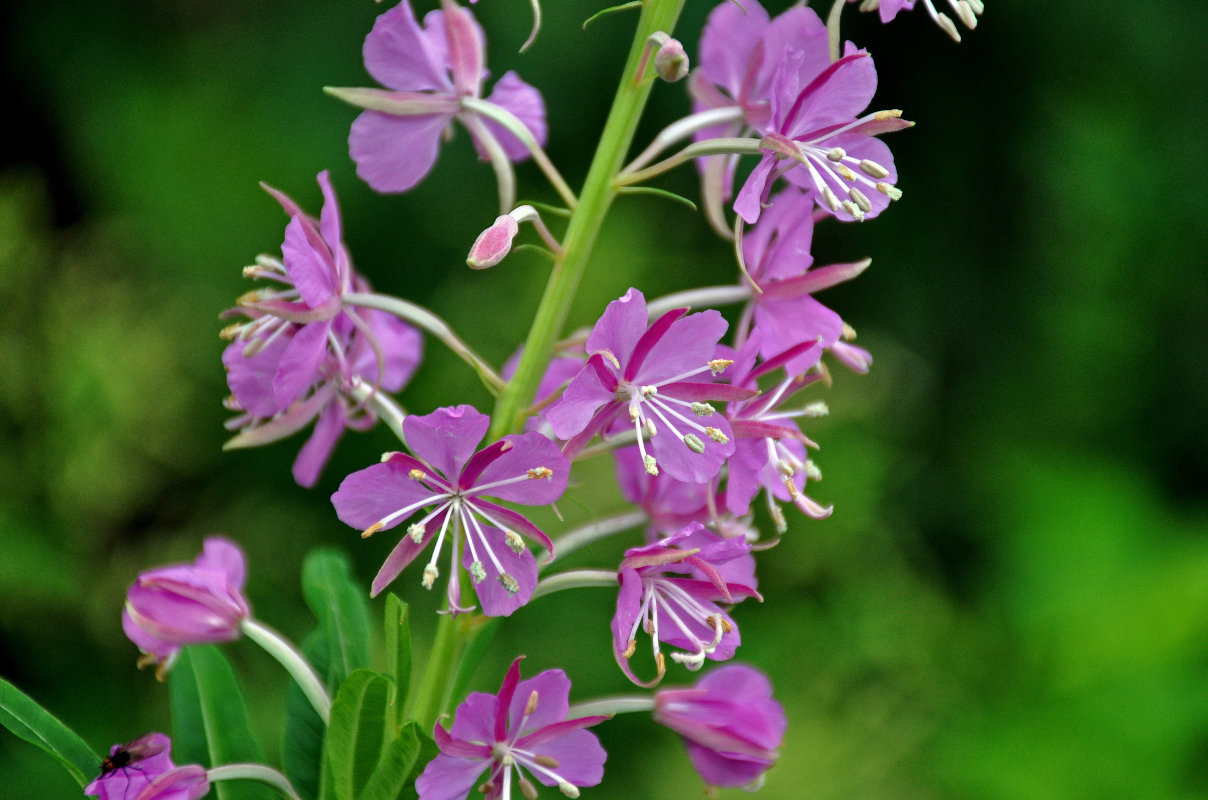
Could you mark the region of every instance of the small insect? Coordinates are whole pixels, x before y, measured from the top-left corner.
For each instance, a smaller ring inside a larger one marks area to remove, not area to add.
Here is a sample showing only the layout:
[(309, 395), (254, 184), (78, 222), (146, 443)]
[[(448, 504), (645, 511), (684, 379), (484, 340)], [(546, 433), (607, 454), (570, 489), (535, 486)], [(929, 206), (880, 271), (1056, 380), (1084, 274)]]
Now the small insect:
[(157, 734), (151, 733), (138, 738), (128, 743), (121, 745), (102, 761), (100, 767), (102, 777), (118, 770), (127, 768), (139, 761), (149, 758), (163, 752), (164, 748), (162, 743), (155, 741)]

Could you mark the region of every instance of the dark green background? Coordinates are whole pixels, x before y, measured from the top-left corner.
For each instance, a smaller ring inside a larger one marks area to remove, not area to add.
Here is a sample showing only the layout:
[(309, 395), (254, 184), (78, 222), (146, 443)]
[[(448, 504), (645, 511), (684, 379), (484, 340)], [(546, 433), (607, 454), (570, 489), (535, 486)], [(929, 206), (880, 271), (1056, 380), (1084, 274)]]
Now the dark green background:
[[(890, 137), (906, 198), (870, 224), (819, 227), (816, 249), (822, 262), (872, 257), (870, 271), (822, 298), (855, 326), (877, 360), (867, 378), (837, 370), (829, 419), (810, 425), (825, 476), (813, 496), (837, 506), (832, 520), (796, 523), (780, 547), (761, 557), (765, 605), (739, 608), (743, 658), (769, 670), (792, 726), (763, 798), (1188, 798), (1208, 795), (1208, 417), (1204, 117), (1206, 96), (1201, 4), (989, 3), (981, 28), (956, 47), (918, 9), (885, 28), (849, 9), (847, 34), (874, 53), (881, 75), (877, 105), (903, 108), (918, 127)], [(393, 446), (387, 430), (346, 438), (316, 491), (299, 490), (288, 475), (300, 438), (257, 451), (225, 453), (218, 313), (249, 287), (238, 271), (259, 252), (278, 252), (285, 217), (256, 184), (267, 180), (317, 212), (316, 172), (331, 169), (356, 264), (379, 288), (431, 306), (492, 360), (501, 361), (522, 337), (548, 267), (525, 253), (484, 274), (463, 267), (468, 244), (495, 216), (493, 180), (460, 131), (418, 191), (380, 198), (356, 179), (345, 145), (354, 111), (321, 94), (321, 85), (368, 85), (359, 45), (382, 7), (363, 0), (113, 0), (104, 3), (8, 0), (0, 10), (5, 122), (0, 130), (0, 669), (101, 749), (168, 724), (165, 687), (139, 671), (118, 622), (124, 588), (141, 568), (194, 557), (204, 536), (220, 531), (242, 542), (251, 563), (250, 597), (260, 619), (299, 639), (311, 625), (296, 582), (303, 553), (319, 543), (346, 547), (366, 583), (391, 544), (388, 536), (365, 542), (335, 519), (327, 499), (342, 477)], [(490, 33), (493, 74), (513, 68), (544, 91), (550, 112), (550, 155), (578, 185), (623, 59), (634, 17), (620, 14), (580, 31), (596, 2), (547, 0), (547, 28), (529, 54), (517, 55), (530, 15), (522, 0), (484, 0), (475, 10)], [(728, 251), (687, 208), (646, 198), (621, 201), (608, 221), (572, 321), (585, 324), (632, 284), (650, 295), (735, 278)], [(581, 699), (627, 689), (608, 649), (612, 595), (601, 590), (538, 600), (505, 624), (479, 683), (493, 688), (513, 655), (527, 653), (526, 671), (565, 666)], [(674, 736), (634, 717), (599, 729), (610, 754), (605, 784), (584, 797), (696, 797), (700, 789)], [(35, 798), (76, 796), (68, 777), (33, 748), (0, 733), (0, 795)], [(461, 401), (490, 406), (463, 366), (434, 344), (403, 402), (418, 413)], [(227, 649), (249, 685), (266, 749), (276, 754), (285, 682), (268, 657), (244, 641)], [(563, 506), (572, 520), (621, 509), (601, 463)], [(681, 86), (657, 86), (641, 141), (688, 108)], [(438, 598), (400, 580), (425, 636)], [(709, 5), (690, 0), (680, 33), (691, 55)], [(520, 168), (521, 196), (551, 199), (531, 165)], [(694, 177), (686, 169), (661, 184), (695, 197)], [(617, 557), (607, 546), (576, 561), (609, 567)]]

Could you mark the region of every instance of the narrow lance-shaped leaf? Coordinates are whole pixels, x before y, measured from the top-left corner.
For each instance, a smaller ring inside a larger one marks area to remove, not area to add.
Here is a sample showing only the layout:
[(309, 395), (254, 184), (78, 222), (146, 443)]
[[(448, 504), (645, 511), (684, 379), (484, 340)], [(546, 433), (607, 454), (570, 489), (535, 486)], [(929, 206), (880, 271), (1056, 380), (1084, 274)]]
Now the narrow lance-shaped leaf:
[(397, 736), (388, 746), (359, 800), (391, 800), (414, 795), (413, 782), (425, 764), (437, 755), (439, 751), (432, 739), (423, 733), (416, 722), (412, 721), (404, 725)]
[[(285, 731), (283, 740), (282, 761), (283, 772), (303, 800), (315, 800), (319, 797), (320, 773), (325, 726), (304, 693), (296, 682), (291, 681), (287, 690)], [(326, 683), (329, 679), (330, 666), (327, 662), (330, 652), (330, 647), (322, 630), (317, 628), (303, 641), (302, 652)]]
[(409, 609), (406, 603), (391, 592), (386, 598), (385, 621), (385, 643), (387, 663), (387, 673), (394, 679), (394, 690), (391, 700), (391, 714), (392, 730), (397, 732), (406, 719), (405, 712), (407, 703), (412, 665), (412, 651), (409, 624)]
[(303, 564), (302, 583), (304, 597), (326, 635), (329, 648), (329, 673), (327, 677), (329, 691), (340, 684), (353, 670), (365, 667), (369, 664), (369, 614), (365, 591), (352, 580), (346, 556), (336, 550), (318, 549), (309, 553)]
[[(204, 730), (205, 757), (199, 763), (215, 766), (244, 762), (263, 763), (262, 751), (252, 733), (245, 702), (237, 680), (228, 662), (218, 648), (208, 645), (188, 647), (182, 650), (169, 678), (172, 683), (192, 683), (195, 692), (184, 686), (170, 694), (175, 734), (187, 740), (190, 730)], [(218, 800), (269, 800), (274, 797), (273, 790), (256, 783), (222, 781), (213, 786)], [(178, 748), (175, 759), (180, 760), (181, 752)]]
[(355, 670), (341, 685), (334, 698), (330, 723), (324, 749), (337, 800), (357, 800), (380, 761), (385, 744), (386, 712), (391, 689), (390, 680), (385, 676), (369, 670)]
[(60, 762), (82, 787), (95, 776), (101, 760), (81, 738), (27, 695), (0, 677), (0, 723), (18, 737), (39, 747)]

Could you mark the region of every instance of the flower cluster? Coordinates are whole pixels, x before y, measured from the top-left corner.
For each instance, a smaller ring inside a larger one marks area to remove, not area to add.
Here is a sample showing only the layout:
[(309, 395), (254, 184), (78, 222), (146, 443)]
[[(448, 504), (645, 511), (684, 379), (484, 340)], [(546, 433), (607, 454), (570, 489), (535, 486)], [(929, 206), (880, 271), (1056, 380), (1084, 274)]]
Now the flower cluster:
[[(864, 272), (870, 260), (816, 266), (812, 252), (815, 226), (873, 220), (901, 197), (893, 154), (879, 136), (911, 126), (897, 109), (868, 112), (878, 85), (873, 56), (839, 36), (840, 1), (826, 20), (798, 5), (773, 19), (756, 1), (722, 3), (709, 15), (694, 72), (684, 43), (650, 27), (656, 6), (671, 25), (679, 3), (646, 0), (629, 69), (582, 192), (571, 191), (543, 150), (547, 135), (545, 103), (537, 89), (507, 71), (486, 94), (486, 35), (469, 10), (450, 0), (421, 18), (406, 0), (381, 15), (364, 41), (364, 67), (384, 88), (329, 88), (327, 92), (363, 109), (351, 125), (349, 151), (359, 177), (380, 193), (409, 191), (432, 170), (442, 142), (457, 122), (497, 175), (501, 212), (468, 249), (471, 268), (502, 264), (529, 221), (555, 265), (527, 338), (498, 372), (428, 309), (374, 292), (352, 263), (331, 178), (318, 174), (324, 204), (317, 219), (280, 191), (265, 187), (288, 215), (280, 257), (261, 256), (244, 273), (268, 284), (239, 298), (224, 332), (233, 448), (265, 444), (314, 425), (292, 468), (298, 485), (314, 486), (344, 429), (366, 430), (382, 419), (399, 441), (379, 462), (345, 476), (330, 498), (336, 517), (366, 538), (398, 528), (368, 594), (377, 598), (425, 552), (431, 555), (410, 574), (426, 590), (444, 576), (445, 589), (422, 680), (412, 681), (407, 609), (396, 597), (387, 598), (388, 673), (371, 669), (363, 594), (339, 557), (319, 553), (319, 567), (303, 569), (305, 595), (320, 624), (301, 650), (250, 616), (243, 552), (227, 539), (209, 538), (196, 561), (145, 571), (129, 587), (121, 625), (162, 679), (188, 662), (196, 679), (172, 695), (196, 713), (214, 760), (243, 706), (215, 647), (191, 662), (181, 649), (248, 638), (277, 658), (309, 702), (290, 705), (291, 745), (305, 751), (281, 772), (256, 764), (172, 765), (167, 737), (157, 732), (112, 749), (85, 794), (124, 800), (190, 800), (204, 795), (212, 782), (236, 777), (270, 783), (286, 797), (397, 797), (413, 791), (420, 800), (460, 800), (479, 792), (492, 800), (535, 799), (540, 784), (573, 798), (603, 780), (606, 752), (589, 728), (621, 712), (640, 711), (682, 736), (692, 765), (708, 785), (757, 787), (777, 758), (787, 721), (766, 674), (743, 664), (716, 666), (694, 685), (570, 705), (571, 680), (558, 668), (521, 681), (519, 657), (510, 662), (497, 694), (474, 692), (456, 705), (493, 627), (485, 617), (524, 619), (523, 607), (557, 591), (608, 588), (612, 628), (571, 632), (610, 643), (626, 684), (652, 690), (670, 672), (733, 659), (741, 643), (738, 604), (760, 596), (756, 561), (790, 531), (784, 507), (813, 522), (832, 515), (809, 484), (822, 478), (804, 423), (829, 411), (812, 390), (829, 384), (832, 362), (865, 374), (873, 362), (847, 321), (815, 296)], [(633, 286), (607, 305), (590, 330), (562, 331), (604, 214), (622, 192), (689, 162), (699, 170), (704, 214), (737, 255), (733, 281), (649, 300)], [(475, 370), (496, 404), (491, 416), (460, 402), (408, 414), (395, 400), (422, 360), (422, 329)], [(612, 455), (617, 487), (633, 510), (566, 531), (557, 504), (584, 506), (575, 464), (602, 454)], [(677, 81), (686, 75), (691, 109), (622, 167), (652, 80)], [(564, 206), (515, 203), (514, 161), (531, 158)], [(560, 555), (622, 533), (629, 536), (602, 569), (560, 569)], [(865, 0), (887, 22), (916, 0)], [(973, 28), (980, 0), (948, 0), (960, 21)], [(954, 34), (952, 20), (921, 1), (939, 25)], [(766, 516), (776, 535), (760, 535)]]

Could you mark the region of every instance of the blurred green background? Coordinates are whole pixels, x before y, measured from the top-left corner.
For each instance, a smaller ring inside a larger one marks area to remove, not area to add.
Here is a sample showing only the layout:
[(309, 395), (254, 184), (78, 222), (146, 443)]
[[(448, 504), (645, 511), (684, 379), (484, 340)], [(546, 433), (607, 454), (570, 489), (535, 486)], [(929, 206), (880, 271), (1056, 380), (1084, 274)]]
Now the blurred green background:
[[(743, 659), (768, 669), (791, 720), (782, 756), (763, 798), (1187, 798), (1208, 796), (1208, 290), (1205, 274), (1205, 13), (1200, 3), (1107, 5), (1089, 0), (1023, 5), (991, 0), (981, 27), (956, 47), (918, 9), (885, 28), (849, 9), (847, 35), (873, 52), (880, 70), (879, 107), (901, 107), (919, 126), (891, 138), (906, 199), (869, 225), (821, 225), (816, 238), (819, 261), (874, 259), (866, 275), (822, 298), (853, 324), (877, 361), (867, 378), (837, 370), (829, 418), (810, 425), (825, 478), (813, 495), (837, 508), (827, 522), (799, 521), (760, 565), (765, 605), (739, 608)], [(0, 670), (75, 728), (98, 750), (168, 724), (166, 689), (135, 664), (117, 621), (125, 587), (141, 568), (194, 557), (204, 536), (220, 531), (242, 542), (251, 562), (250, 598), (259, 618), (299, 640), (312, 625), (296, 583), (302, 555), (320, 543), (345, 548), (366, 583), (391, 544), (387, 537), (365, 542), (334, 518), (328, 499), (342, 477), (394, 446), (385, 428), (345, 439), (316, 491), (298, 489), (288, 475), (300, 438), (257, 451), (225, 453), (218, 313), (249, 287), (239, 270), (259, 252), (278, 252), (285, 218), (256, 182), (266, 180), (318, 211), (317, 171), (332, 170), (354, 259), (378, 288), (429, 305), (497, 363), (521, 340), (548, 266), (523, 253), (487, 273), (469, 273), (462, 261), (471, 241), (495, 216), (493, 178), (460, 132), (421, 187), (407, 196), (379, 197), (356, 179), (345, 145), (354, 111), (321, 94), (321, 85), (367, 86), (359, 45), (382, 7), (363, 0), (107, 0), (6, 0), (0, 10), (0, 52), (7, 119), (0, 137)], [(626, 49), (634, 17), (620, 14), (579, 30), (597, 2), (548, 0), (546, 29), (528, 54), (516, 54), (530, 21), (522, 0), (486, 0), (474, 9), (490, 34), (493, 74), (513, 68), (544, 91), (550, 112), (550, 154), (574, 185), (580, 182)], [(729, 252), (687, 208), (643, 197), (616, 205), (571, 322), (585, 324), (631, 284), (649, 295), (735, 278)], [(580, 699), (627, 689), (608, 649), (612, 595), (586, 592), (537, 600), (504, 625), (478, 682), (492, 688), (513, 655), (527, 653), (526, 671), (564, 666)], [(610, 756), (604, 785), (584, 797), (697, 797), (701, 790), (674, 735), (635, 717), (599, 729)], [(77, 796), (68, 776), (32, 747), (0, 733), (0, 794), (32, 798)], [(276, 757), (285, 683), (274, 664), (249, 642), (226, 648), (248, 686), (264, 746)], [(490, 405), (461, 364), (433, 344), (403, 404), (418, 412), (458, 402)], [(605, 469), (587, 475), (565, 509), (572, 520), (620, 510)], [(688, 108), (681, 86), (658, 86), (639, 143)], [(405, 579), (399, 585), (426, 636), (438, 599)], [(692, 56), (709, 4), (690, 0), (680, 32)], [(551, 199), (536, 171), (520, 169), (521, 197)], [(694, 176), (685, 170), (662, 184), (695, 197)], [(605, 546), (575, 562), (611, 566), (617, 553)]]

